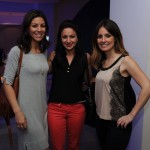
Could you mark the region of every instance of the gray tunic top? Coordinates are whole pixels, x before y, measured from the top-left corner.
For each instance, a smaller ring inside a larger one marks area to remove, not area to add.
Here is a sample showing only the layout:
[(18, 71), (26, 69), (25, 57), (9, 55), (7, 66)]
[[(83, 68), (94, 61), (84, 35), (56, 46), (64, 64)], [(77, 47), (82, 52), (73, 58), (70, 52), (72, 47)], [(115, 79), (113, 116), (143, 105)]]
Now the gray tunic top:
[[(47, 74), (49, 67), (48, 68), (47, 58), (46, 54), (41, 53), (39, 54), (35, 54), (30, 53), (26, 54), (23, 54), (23, 58), (21, 67), (19, 89), (18, 102), (27, 120), (27, 124), (28, 126), (27, 130), (24, 130), (18, 129), (18, 140), (19, 150), (42, 150), (46, 149), (49, 146), (48, 143), (47, 118), (47, 103), (46, 88), (46, 84)], [(16, 46), (11, 49), (11, 50), (8, 56), (8, 58), (4, 74), (4, 78), (6, 78), (6, 83), (12, 85), (17, 69), (18, 65), (18, 60), (20, 55), (20, 51), (18, 47)]]

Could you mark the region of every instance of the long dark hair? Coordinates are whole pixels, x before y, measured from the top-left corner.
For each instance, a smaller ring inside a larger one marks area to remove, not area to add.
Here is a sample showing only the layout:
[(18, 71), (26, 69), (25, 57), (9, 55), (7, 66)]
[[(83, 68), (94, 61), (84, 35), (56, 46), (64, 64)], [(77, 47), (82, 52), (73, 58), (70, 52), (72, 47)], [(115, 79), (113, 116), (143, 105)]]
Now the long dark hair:
[(6, 55), (4, 49), (0, 48), (0, 67), (4, 65), (4, 62), (2, 62), (6, 59)]
[(81, 36), (80, 35), (79, 30), (76, 24), (71, 20), (65, 20), (60, 24), (57, 35), (57, 39), (56, 43), (55, 52), (60, 55), (66, 55), (66, 52), (64, 46), (62, 45), (61, 36), (62, 31), (66, 28), (70, 28), (74, 30), (76, 32), (78, 39), (78, 41), (75, 47), (75, 53), (78, 55), (85, 53), (84, 52), (82, 48), (81, 49), (80, 40)]
[(112, 35), (113, 35), (115, 40), (115, 44), (114, 47), (116, 52), (119, 53), (120, 53), (124, 55), (129, 55), (129, 54), (126, 50), (124, 46), (122, 34), (117, 24), (112, 20), (108, 19), (105, 19), (101, 21), (100, 22), (97, 26), (95, 31), (93, 35), (92, 44), (93, 49), (92, 52), (91, 59), (91, 63), (94, 68), (98, 68), (98, 64), (100, 63), (106, 58), (105, 53), (100, 50), (97, 43), (97, 36), (100, 28), (103, 27)]
[(2, 59), (3, 61), (3, 51), (0, 47), (0, 65), (1, 67), (3, 63)]
[(48, 32), (49, 28), (48, 23), (45, 16), (42, 11), (38, 10), (31, 10), (29, 11), (28, 11), (23, 20), (22, 25), (22, 31), (21, 36), (17, 43), (18, 43), (19, 48), (23, 50), (25, 53), (29, 53), (29, 52), (31, 48), (31, 37), (29, 33), (29, 27), (33, 19), (38, 17), (42, 17), (44, 19), (46, 27), (46, 32), (43, 39), (40, 43), (41, 48), (41, 52), (47, 51), (45, 50), (49, 47), (50, 43), (46, 38), (46, 36)]

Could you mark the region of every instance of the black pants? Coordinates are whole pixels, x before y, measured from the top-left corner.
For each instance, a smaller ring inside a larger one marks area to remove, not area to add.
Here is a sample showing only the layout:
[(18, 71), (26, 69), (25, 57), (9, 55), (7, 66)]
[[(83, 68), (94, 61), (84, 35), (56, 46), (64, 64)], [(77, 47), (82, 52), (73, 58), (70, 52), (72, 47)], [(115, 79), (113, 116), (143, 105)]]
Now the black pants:
[(100, 120), (98, 116), (96, 116), (96, 129), (100, 145), (102, 150), (126, 150), (127, 145), (128, 145), (131, 134), (132, 129), (132, 125), (131, 123), (125, 128), (117, 127), (117, 125), (116, 121), (110, 121), (101, 119)]

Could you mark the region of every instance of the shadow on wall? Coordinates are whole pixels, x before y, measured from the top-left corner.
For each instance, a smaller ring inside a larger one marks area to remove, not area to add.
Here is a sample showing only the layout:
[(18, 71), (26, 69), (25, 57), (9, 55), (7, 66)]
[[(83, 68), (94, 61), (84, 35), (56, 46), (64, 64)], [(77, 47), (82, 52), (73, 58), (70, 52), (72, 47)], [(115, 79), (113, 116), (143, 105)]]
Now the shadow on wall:
[(5, 54), (9, 54), (8, 53), (12, 47), (16, 45), (17, 41), (18, 37), (19, 38), (21, 31), (21, 25), (0, 25), (0, 48), (2, 48), (4, 50)]
[(80, 30), (81, 35), (81, 39), (82, 47), (83, 47), (85, 51), (90, 53), (92, 48), (92, 43), (91, 45), (92, 37), (93, 33), (97, 25), (101, 20), (105, 18), (109, 18), (110, 6), (110, 0), (90, 0), (78, 13), (73, 19), (74, 21), (78, 26)]

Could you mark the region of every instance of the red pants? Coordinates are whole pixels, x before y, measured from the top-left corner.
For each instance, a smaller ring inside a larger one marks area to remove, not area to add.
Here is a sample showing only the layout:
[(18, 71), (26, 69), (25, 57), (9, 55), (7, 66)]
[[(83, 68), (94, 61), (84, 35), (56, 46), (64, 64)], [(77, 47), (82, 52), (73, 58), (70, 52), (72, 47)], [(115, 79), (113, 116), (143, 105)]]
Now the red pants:
[(66, 136), (67, 134), (67, 138), (68, 150), (79, 150), (79, 145), (81, 134), (83, 128), (85, 116), (85, 109), (83, 104), (73, 104), (49, 103), (48, 108), (48, 120), (49, 132), (53, 150), (65, 150)]

